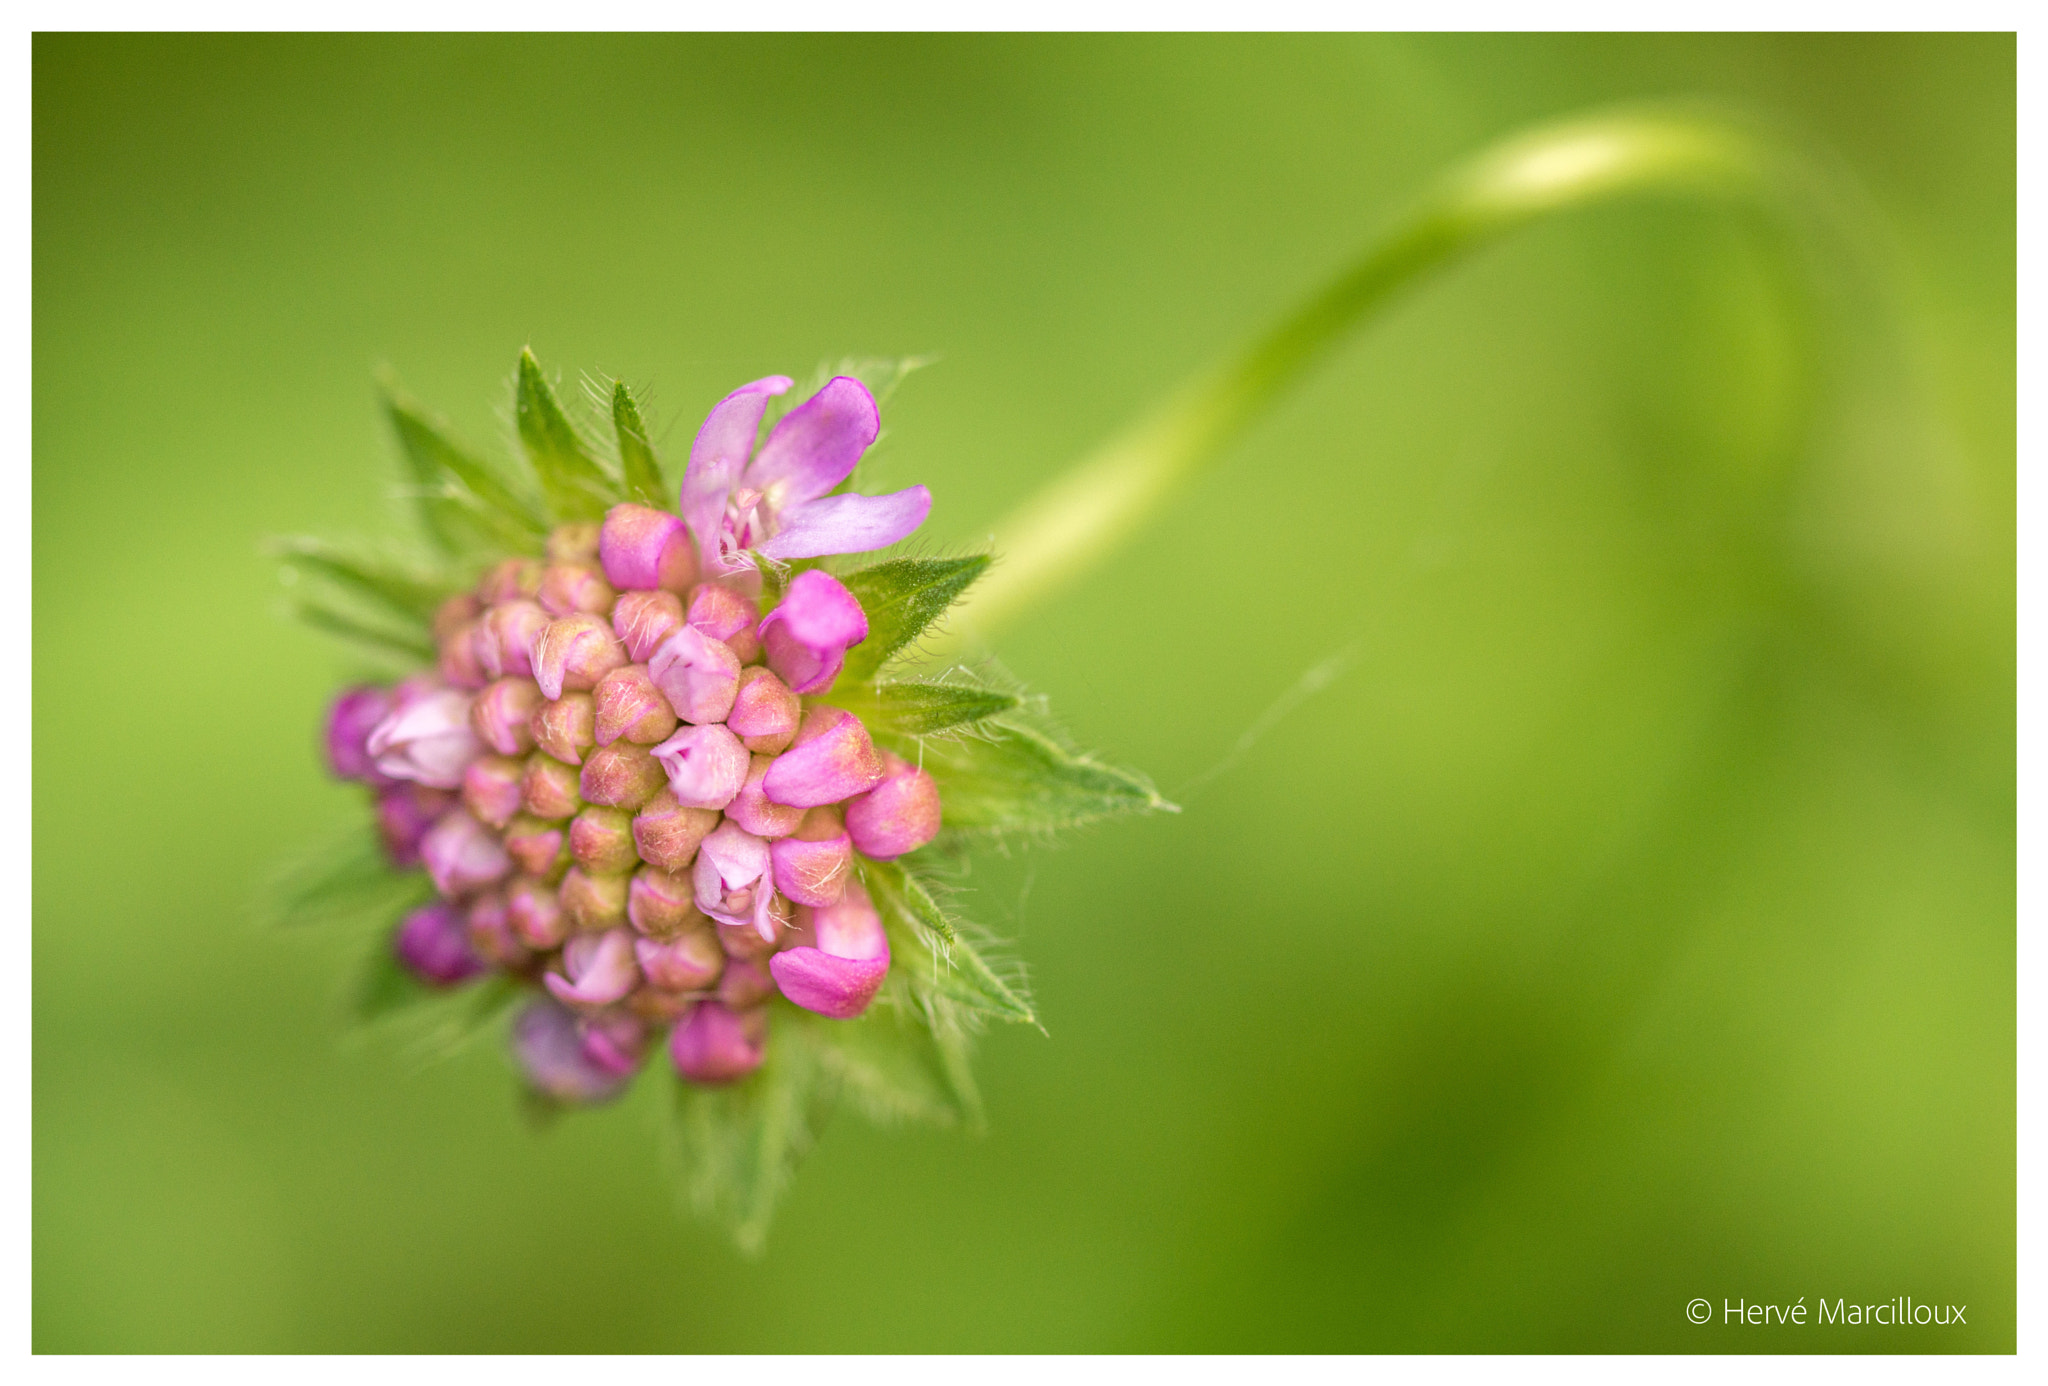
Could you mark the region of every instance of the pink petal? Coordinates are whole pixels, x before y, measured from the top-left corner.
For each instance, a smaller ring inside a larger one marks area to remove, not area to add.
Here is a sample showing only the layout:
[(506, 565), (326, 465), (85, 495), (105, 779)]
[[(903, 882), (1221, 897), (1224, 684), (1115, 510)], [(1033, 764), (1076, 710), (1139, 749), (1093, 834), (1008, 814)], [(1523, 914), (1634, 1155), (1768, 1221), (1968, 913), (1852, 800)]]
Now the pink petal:
[(772, 494), (778, 508), (809, 501), (826, 494), (848, 477), (879, 432), (879, 412), (871, 394), (857, 379), (841, 376), (831, 379), (814, 395), (779, 421), (744, 474), (744, 483), (752, 489)]
[(787, 376), (770, 376), (735, 389), (713, 408), (695, 438), (680, 493), (680, 511), (701, 552), (707, 559), (716, 554), (716, 542), (728, 495), (747, 464), (769, 398), (786, 392), (793, 383)]
[(890, 964), (887, 956), (860, 960), (839, 958), (812, 947), (796, 947), (774, 954), (768, 964), (778, 988), (792, 1003), (829, 1018), (850, 1019), (864, 1011), (885, 979)]
[(776, 534), (755, 547), (767, 557), (784, 560), (868, 551), (885, 547), (907, 537), (923, 523), (933, 504), (928, 489), (921, 485), (876, 497), (848, 493), (800, 503), (778, 513)]

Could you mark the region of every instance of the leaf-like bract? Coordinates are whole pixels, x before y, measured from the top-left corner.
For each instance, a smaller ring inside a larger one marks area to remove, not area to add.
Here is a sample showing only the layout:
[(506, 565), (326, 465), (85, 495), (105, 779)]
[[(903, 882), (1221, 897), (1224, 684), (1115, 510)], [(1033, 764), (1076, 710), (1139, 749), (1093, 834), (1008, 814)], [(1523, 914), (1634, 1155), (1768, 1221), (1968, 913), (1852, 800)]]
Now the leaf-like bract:
[(576, 431), (529, 349), (520, 354), (515, 391), (515, 418), (518, 436), (557, 520), (599, 520), (616, 498), (616, 487)]
[(924, 1021), (897, 1008), (874, 1007), (856, 1021), (835, 1021), (798, 1012), (788, 1022), (809, 1028), (821, 1068), (837, 1085), (840, 1096), (874, 1122), (925, 1121), (946, 1125), (959, 1124), (964, 1114), (949, 1071), (948, 1057)]
[(1019, 695), (1005, 691), (967, 686), (903, 681), (869, 686), (855, 684), (841, 689), (834, 699), (855, 713), (876, 737), (898, 740), (925, 736), (983, 721), (1017, 709), (1023, 701)]
[(915, 1006), (936, 1018), (943, 1018), (949, 1007), (1014, 1022), (1031, 1023), (1037, 1018), (1020, 979), (1004, 978), (983, 956), (964, 925), (947, 917), (922, 880), (902, 862), (867, 862), (863, 868), (866, 883), (888, 931), (892, 956), (890, 986), (900, 979)]
[(447, 584), (431, 581), (384, 561), (350, 553), (316, 538), (303, 537), (276, 542), (276, 552), (291, 566), (326, 579), (359, 596), (367, 597), (402, 619), (425, 631), (436, 609), (448, 593)]
[(365, 827), (355, 827), (283, 864), (268, 880), (259, 894), (256, 917), (265, 926), (345, 925), (369, 929), (387, 926), (408, 908), (431, 897), (432, 891), (425, 872), (395, 872), (389, 865), (376, 831)]
[(935, 620), (985, 571), (990, 561), (986, 554), (954, 559), (898, 558), (861, 569), (840, 578), (868, 616), (868, 638), (847, 652), (843, 677), (856, 680), (871, 679), (888, 659), (916, 639)]
[(923, 744), (923, 765), (940, 787), (946, 833), (964, 835), (996, 835), (1008, 832), (1047, 832), (1132, 812), (1177, 811), (1142, 774), (1105, 764), (1068, 748), (1056, 736), (1006, 715), (979, 724), (987, 736), (930, 741)]
[(534, 551), (548, 527), (537, 507), (516, 492), (495, 469), (460, 445), (387, 378), (384, 382), (385, 407), (415, 479), (423, 526), (442, 548), (452, 553), (509, 549), (519, 552)]
[(292, 615), (305, 624), (340, 639), (358, 644), (373, 652), (399, 659), (407, 664), (430, 663), (436, 658), (436, 650), (427, 632), (416, 628), (410, 630), (384, 626), (315, 600), (299, 599), (292, 603)]
[(643, 420), (626, 384), (619, 380), (615, 384), (612, 400), (612, 411), (622, 470), (622, 479), (630, 499), (657, 508), (667, 509), (666, 487)]

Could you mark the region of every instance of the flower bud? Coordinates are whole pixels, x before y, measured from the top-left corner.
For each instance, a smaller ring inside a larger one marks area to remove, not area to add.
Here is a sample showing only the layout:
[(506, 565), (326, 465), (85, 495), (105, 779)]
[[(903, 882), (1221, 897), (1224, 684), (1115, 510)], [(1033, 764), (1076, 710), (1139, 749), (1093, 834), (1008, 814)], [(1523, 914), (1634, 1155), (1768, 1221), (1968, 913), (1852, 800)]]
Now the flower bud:
[(573, 692), (551, 701), (544, 701), (532, 716), (530, 730), (538, 747), (556, 760), (580, 767), (583, 756), (595, 743), (595, 715), (594, 696), (589, 693)]
[(757, 1009), (736, 1013), (716, 1001), (699, 1004), (671, 1034), (670, 1050), (673, 1063), (681, 1077), (699, 1084), (719, 1084), (742, 1078), (759, 1067), (765, 1056), (767, 1017), (765, 1011)]
[(636, 850), (642, 860), (666, 872), (681, 873), (689, 869), (705, 836), (717, 826), (720, 816), (716, 809), (682, 806), (672, 790), (664, 789), (655, 795), (633, 818), (633, 831)]
[(544, 570), (537, 598), (539, 605), (552, 616), (559, 618), (577, 614), (608, 615), (618, 594), (595, 568), (576, 564), (551, 564)]
[(794, 903), (813, 907), (835, 905), (840, 899), (851, 877), (852, 845), (836, 809), (825, 807), (810, 809), (795, 834), (770, 843), (772, 877), (777, 890)]
[(596, 1066), (622, 1078), (629, 1077), (639, 1068), (647, 1043), (646, 1026), (637, 1018), (614, 1010), (584, 1017), (581, 1025), (584, 1056)]
[(441, 790), (459, 787), (464, 768), (483, 748), (469, 726), (469, 696), (451, 688), (417, 687), (408, 694), (402, 687), (391, 711), (371, 731), (364, 744), (378, 771), (393, 779), (408, 780)]
[(477, 819), (495, 829), (502, 830), (520, 812), (523, 802), (524, 762), (506, 756), (485, 755), (470, 763), (463, 774), (462, 803)]
[(544, 951), (560, 946), (569, 934), (570, 922), (561, 905), (557, 890), (541, 880), (523, 875), (512, 883), (506, 894), (506, 910), (508, 923), (515, 937), (528, 948)]
[(484, 605), (491, 606), (533, 597), (538, 591), (542, 565), (532, 558), (512, 557), (503, 560), (484, 573), (475, 594)]
[(445, 644), (458, 630), (474, 621), (481, 615), (482, 606), (473, 593), (460, 593), (445, 600), (437, 608), (431, 624), (432, 635), (437, 645)]
[(687, 726), (654, 748), (651, 754), (662, 767), (678, 803), (688, 807), (723, 809), (741, 789), (749, 769), (749, 755), (738, 739), (722, 725)]
[(628, 741), (618, 741), (591, 752), (583, 767), (580, 781), (582, 797), (590, 803), (636, 811), (664, 787), (664, 771), (648, 748)]
[(376, 769), (367, 745), (370, 734), (390, 713), (394, 700), (390, 690), (372, 685), (357, 685), (343, 691), (332, 704), (326, 729), (325, 744), (330, 771), (337, 779), (388, 782)]
[(562, 525), (550, 532), (545, 545), (545, 554), (548, 564), (577, 564), (588, 566), (597, 564), (600, 544), (600, 526), (597, 522), (581, 521)]
[(492, 608), (481, 618), (476, 639), (477, 659), (490, 677), (533, 677), (533, 648), (553, 619), (540, 605), (530, 600), (518, 600)]
[(377, 800), (378, 828), (388, 857), (393, 865), (402, 870), (419, 865), (421, 841), (434, 823), (454, 805), (457, 797), (449, 792), (400, 781), (380, 791)]
[(512, 872), (512, 864), (499, 839), (465, 810), (457, 808), (442, 816), (421, 840), (420, 856), (438, 891), (447, 899), (459, 899), (501, 879)]
[(806, 808), (835, 803), (872, 788), (882, 777), (884, 768), (865, 728), (853, 714), (822, 704), (806, 711), (791, 749), (777, 757), (764, 778), (764, 791), (774, 802)]
[(846, 802), (845, 821), (853, 846), (865, 856), (878, 861), (890, 861), (935, 839), (941, 826), (941, 802), (937, 785), (927, 772), (897, 757), (884, 754), (885, 778), (874, 788)]
[(681, 720), (698, 725), (722, 723), (734, 705), (741, 660), (725, 644), (686, 624), (677, 628), (648, 660), (648, 675)]
[(621, 874), (595, 875), (573, 865), (563, 879), (558, 892), (562, 907), (574, 929), (583, 932), (592, 932), (624, 925), (627, 921), (626, 907), (631, 877)]
[(592, 693), (595, 712), (595, 744), (605, 746), (621, 738), (645, 746), (661, 742), (677, 729), (678, 719), (665, 696), (654, 684), (645, 665), (630, 664), (605, 674)]
[(623, 591), (661, 588), (677, 592), (687, 590), (697, 573), (697, 555), (684, 521), (674, 514), (635, 504), (615, 505), (605, 516), (598, 547), (604, 572), (611, 585)]
[(515, 969), (523, 967), (530, 961), (530, 955), (511, 928), (510, 914), (506, 895), (493, 889), (470, 902), (465, 917), (467, 937), (473, 951), (492, 966)]
[(609, 622), (590, 615), (575, 615), (554, 621), (541, 632), (533, 647), (533, 674), (545, 695), (552, 700), (561, 697), (564, 691), (589, 691), (604, 674), (628, 662), (623, 645), (613, 636)]
[(868, 621), (858, 601), (842, 583), (821, 569), (808, 569), (796, 576), (780, 604), (760, 622), (757, 632), (765, 650), (768, 664), (798, 695), (816, 694), (828, 689), (841, 671), (847, 649), (867, 638)]
[(481, 650), (484, 640), (480, 621), (472, 621), (461, 626), (447, 636), (438, 640), (437, 669), (443, 681), (456, 688), (472, 691), (481, 688), (491, 677), (482, 663)]
[(551, 971), (543, 976), (544, 985), (557, 1000), (569, 1005), (597, 1007), (609, 1005), (623, 998), (638, 984), (639, 976), (631, 935), (621, 928), (598, 934), (585, 934), (569, 939), (564, 947), (562, 961), (563, 975)]
[(769, 957), (793, 937), (790, 932), (795, 907), (779, 895), (768, 891), (769, 911), (764, 919), (739, 925), (731, 925), (713, 921), (715, 932), (722, 950), (728, 958), (760, 960)]
[(767, 843), (727, 820), (705, 838), (700, 848), (693, 871), (692, 882), (698, 908), (720, 923), (735, 926), (754, 923), (758, 906), (772, 889), (768, 876), (770, 861)]
[(522, 785), (523, 806), (528, 814), (543, 820), (561, 820), (572, 816), (584, 805), (579, 792), (580, 777), (577, 770), (541, 753), (536, 753), (527, 759)]
[(631, 815), (618, 809), (605, 807), (588, 807), (581, 811), (570, 824), (568, 841), (571, 854), (578, 866), (596, 875), (612, 875), (627, 872), (640, 863), (633, 844)]
[(606, 1100), (620, 1092), (630, 1074), (602, 1061), (607, 1057), (601, 1049), (596, 1056), (586, 1051), (585, 1038), (573, 1015), (554, 1001), (538, 1000), (521, 1013), (514, 1025), (513, 1049), (530, 1084), (541, 1094), (560, 1102), (589, 1103)]
[(544, 822), (529, 816), (519, 816), (507, 826), (504, 842), (508, 853), (523, 872), (536, 877), (555, 878), (569, 865), (566, 824)]
[(759, 1005), (775, 993), (776, 987), (770, 972), (761, 960), (753, 959), (734, 959), (726, 965), (718, 982), (717, 1001), (738, 1012)]
[(669, 1027), (685, 1018), (698, 1001), (698, 996), (688, 992), (678, 993), (665, 991), (649, 983), (644, 985), (629, 996), (624, 1003), (630, 1013), (651, 1025), (661, 1028)]
[(756, 604), (744, 595), (718, 583), (703, 583), (692, 592), (686, 618), (687, 623), (707, 636), (727, 645), (744, 664), (759, 656), (760, 646), (755, 630), (760, 616)]
[(643, 664), (676, 628), (684, 624), (682, 602), (675, 593), (664, 591), (629, 591), (620, 596), (611, 616), (614, 633), (625, 646), (631, 661)]
[(636, 931), (652, 939), (670, 940), (686, 932), (709, 932), (709, 920), (696, 908), (693, 886), (686, 876), (671, 873), (645, 864), (633, 873), (629, 889), (627, 908), (628, 919)]
[(398, 960), (421, 980), (435, 987), (450, 987), (484, 971), (487, 964), (470, 947), (464, 911), (446, 902), (436, 902), (411, 911), (405, 918), (393, 937), (393, 950)]
[(530, 678), (499, 678), (487, 686), (471, 701), (470, 716), (471, 726), (485, 745), (503, 756), (521, 755), (533, 748), (534, 740), (530, 723), (543, 701), (538, 687)]
[(887, 975), (890, 959), (887, 936), (878, 913), (859, 884), (850, 882), (838, 904), (801, 913), (798, 925), (814, 942), (776, 953), (767, 964), (782, 994), (796, 1004), (831, 1019), (850, 1019), (864, 1011)]
[(717, 983), (726, 965), (726, 960), (713, 933), (707, 928), (681, 934), (668, 941), (640, 937), (634, 944), (634, 952), (641, 971), (651, 986), (670, 992), (696, 992), (708, 990)]
[(801, 700), (776, 674), (763, 666), (751, 666), (741, 671), (733, 707), (726, 719), (727, 728), (740, 737), (750, 752), (776, 755), (789, 748), (795, 737), (802, 714)]
[(796, 830), (809, 810), (777, 804), (767, 799), (762, 786), (765, 775), (775, 757), (757, 754), (751, 757), (748, 774), (739, 792), (726, 807), (726, 816), (746, 831), (764, 839), (785, 837)]

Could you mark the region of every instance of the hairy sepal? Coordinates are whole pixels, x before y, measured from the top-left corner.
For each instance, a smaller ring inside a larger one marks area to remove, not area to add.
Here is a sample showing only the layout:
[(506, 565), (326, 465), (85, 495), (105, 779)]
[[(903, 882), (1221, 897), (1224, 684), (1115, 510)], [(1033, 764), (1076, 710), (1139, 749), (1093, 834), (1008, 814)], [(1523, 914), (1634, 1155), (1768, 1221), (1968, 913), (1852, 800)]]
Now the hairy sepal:
[(434, 897), (430, 881), (422, 870), (399, 872), (390, 868), (375, 828), (355, 825), (277, 868), (259, 893), (256, 910), (258, 922), (266, 927), (344, 926), (368, 931), (391, 926), (409, 909)]
[(1012, 692), (966, 685), (906, 681), (848, 686), (833, 693), (833, 701), (854, 712), (877, 738), (891, 741), (915, 756), (914, 739), (964, 728), (1021, 708), (1024, 698)]
[(455, 555), (538, 552), (549, 526), (539, 505), (516, 489), (495, 468), (459, 443), (417, 403), (404, 395), (387, 373), (382, 382), (385, 408), (413, 476), (421, 525), (442, 551)]
[(882, 995), (921, 1014), (935, 1033), (947, 1026), (989, 1017), (1015, 1023), (1036, 1023), (1036, 1016), (1020, 969), (983, 955), (995, 942), (964, 921), (948, 917), (925, 881), (910, 867), (900, 862), (864, 862), (863, 875), (871, 896), (881, 913), (890, 942), (893, 963)]
[(576, 430), (529, 348), (520, 354), (515, 389), (515, 421), (520, 442), (557, 520), (599, 520), (620, 497), (620, 488)]
[(843, 677), (853, 681), (872, 680), (888, 659), (916, 640), (987, 568), (991, 559), (985, 554), (959, 558), (899, 558), (856, 570), (840, 579), (859, 601), (870, 625), (867, 639), (847, 652)]
[(931, 739), (921, 743), (922, 764), (939, 786), (944, 806), (944, 841), (1023, 834), (1045, 834), (1125, 814), (1178, 811), (1143, 774), (1104, 763), (1071, 747), (1059, 733), (1018, 711), (976, 723), (977, 736)]
[(621, 468), (621, 476), (628, 500), (665, 510), (671, 505), (659, 463), (640, 412), (625, 382), (615, 381), (611, 406)]

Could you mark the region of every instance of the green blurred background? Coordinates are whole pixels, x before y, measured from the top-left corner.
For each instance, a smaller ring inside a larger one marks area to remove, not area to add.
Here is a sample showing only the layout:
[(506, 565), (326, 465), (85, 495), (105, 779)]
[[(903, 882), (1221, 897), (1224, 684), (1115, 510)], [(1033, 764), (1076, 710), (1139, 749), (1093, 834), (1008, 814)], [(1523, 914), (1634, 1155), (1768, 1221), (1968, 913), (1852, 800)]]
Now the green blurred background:
[[(2009, 37), (221, 38), (40, 36), (35, 42), (34, 1339), (38, 1350), (2010, 1350), (2014, 1343), (2014, 43)], [(724, 389), (843, 354), (939, 353), (891, 402), (882, 484), (932, 486), (932, 544), (961, 550), (1059, 465), (1322, 281), (1435, 170), (1523, 123), (1598, 103), (1672, 94), (1751, 111), (1842, 160), (1896, 259), (1897, 341), (1824, 361), (1832, 412), (1802, 406), (1801, 320), (1744, 222), (1698, 205), (1623, 203), (1552, 220), (1442, 277), (1351, 344), (1095, 578), (1008, 631), (998, 649), (1088, 743), (1149, 771), (1187, 810), (976, 863), (963, 905), (1023, 944), (1048, 1030), (996, 1032), (982, 1047), (988, 1135), (834, 1123), (801, 1173), (760, 1263), (674, 1211), (647, 1085), (620, 1106), (531, 1131), (494, 1046), (433, 1066), (390, 1037), (341, 1038), (342, 940), (258, 929), (248, 900), (272, 862), (362, 811), (315, 763), (315, 724), (347, 657), (283, 620), (263, 535), (389, 529), (398, 470), (370, 386), (383, 360), (473, 439), (498, 442), (514, 354), (649, 384), (672, 459)], [(1724, 1327), (1722, 1301), (1875, 1300), (1970, 1304), (1967, 1329)], [(1198, 785), (1304, 670), (1348, 648), (1350, 671)]]

